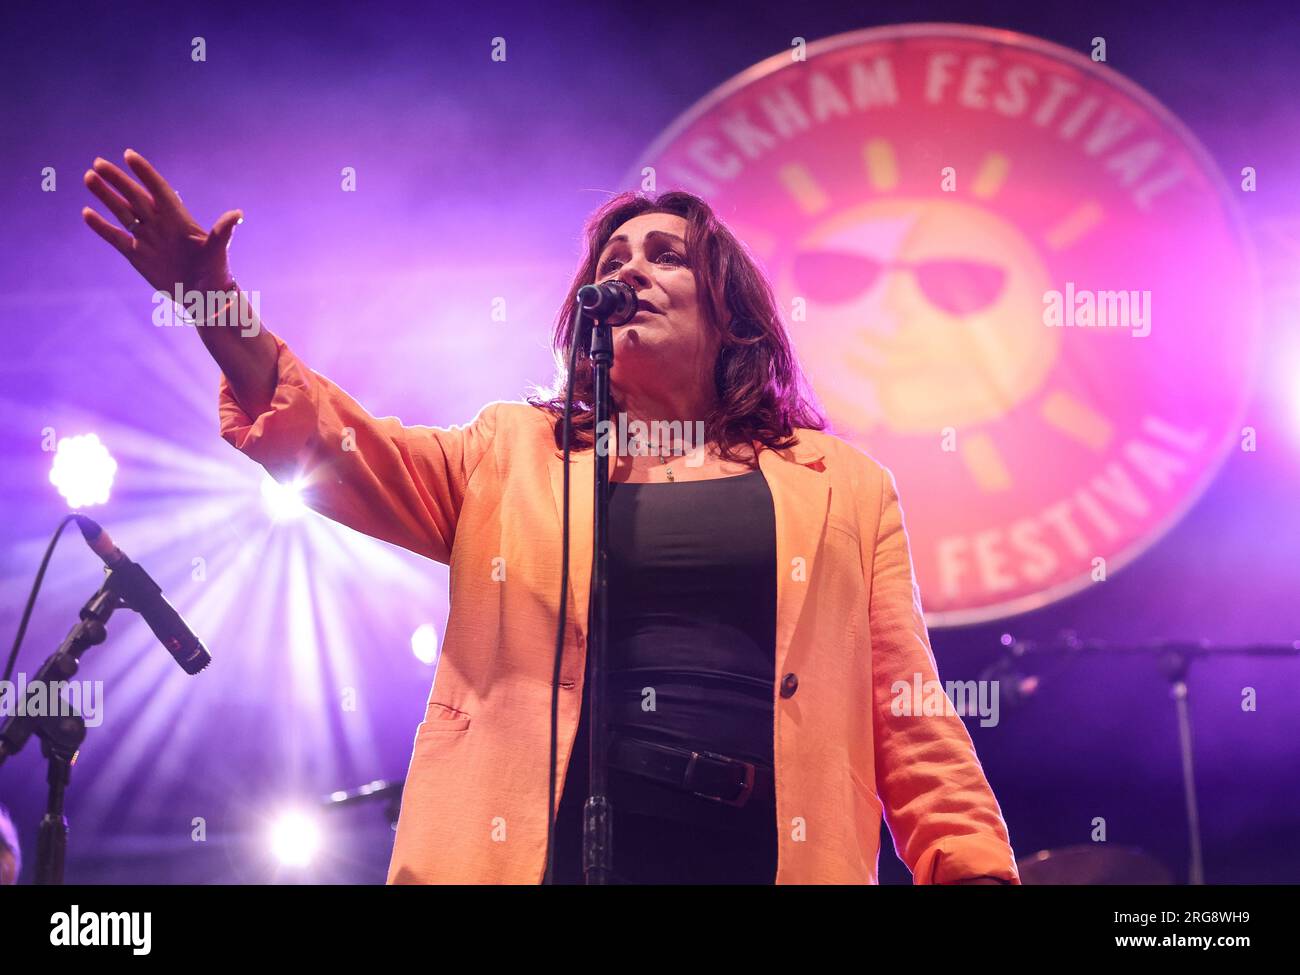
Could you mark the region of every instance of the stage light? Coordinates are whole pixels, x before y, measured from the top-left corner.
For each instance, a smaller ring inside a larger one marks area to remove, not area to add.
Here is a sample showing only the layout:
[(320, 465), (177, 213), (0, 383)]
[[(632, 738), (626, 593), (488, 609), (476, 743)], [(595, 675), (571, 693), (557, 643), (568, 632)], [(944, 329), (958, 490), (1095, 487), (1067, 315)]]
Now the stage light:
[(439, 652), (439, 636), (435, 627), (429, 623), (425, 623), (418, 626), (411, 636), (412, 651), (418, 660), (430, 666), (436, 662)]
[(319, 823), (315, 818), (300, 811), (287, 811), (276, 820), (271, 829), (270, 842), (272, 853), (282, 865), (292, 867), (306, 867), (312, 862), (321, 845), (322, 836)]
[(300, 517), (309, 510), (302, 499), (302, 482), (297, 480), (288, 484), (281, 484), (268, 475), (261, 483), (261, 492), (265, 508), (275, 521), (292, 520)]
[(49, 478), (72, 509), (107, 503), (117, 467), (117, 463), (94, 433), (59, 439)]

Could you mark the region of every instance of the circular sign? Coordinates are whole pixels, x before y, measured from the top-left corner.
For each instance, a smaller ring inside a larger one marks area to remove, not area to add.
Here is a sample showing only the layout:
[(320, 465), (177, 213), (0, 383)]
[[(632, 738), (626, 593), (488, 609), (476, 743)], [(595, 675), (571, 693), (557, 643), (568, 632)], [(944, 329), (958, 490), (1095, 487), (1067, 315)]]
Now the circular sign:
[(704, 197), (752, 251), (769, 276), (804, 369), (835, 433), (874, 457), (897, 477), (927, 622), (941, 626), (985, 621), (1037, 608), (1105, 578), (1150, 545), (1192, 505), (1239, 436), (1257, 343), (1257, 271), (1238, 217), (1211, 159), (1186, 128), (1148, 94), (1101, 62), (1028, 36), (971, 26), (922, 24), (876, 28), (833, 37), (766, 60), (724, 84), (681, 116), (642, 156), (634, 179), (653, 167), (659, 189), (682, 188)]

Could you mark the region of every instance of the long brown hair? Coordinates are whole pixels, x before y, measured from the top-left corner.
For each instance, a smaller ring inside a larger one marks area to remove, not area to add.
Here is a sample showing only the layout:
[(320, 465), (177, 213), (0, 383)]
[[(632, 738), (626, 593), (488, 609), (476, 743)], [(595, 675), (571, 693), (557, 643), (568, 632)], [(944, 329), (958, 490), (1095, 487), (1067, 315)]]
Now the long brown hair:
[[(717, 445), (724, 460), (740, 460), (737, 448), (757, 441), (773, 449), (785, 449), (797, 443), (794, 428), (826, 429), (826, 419), (816, 408), (777, 310), (771, 288), (749, 254), (703, 199), (683, 191), (665, 192), (656, 198), (629, 191), (611, 198), (588, 219), (584, 231), (587, 251), (557, 315), (551, 343), (557, 371), (550, 388), (538, 386), (526, 402), (555, 416), (554, 434), (557, 447), (562, 445), (569, 349), (576, 323), (575, 305), (578, 288), (595, 281), (598, 257), (615, 230), (626, 221), (645, 213), (668, 213), (687, 221), (686, 248), (705, 318), (721, 338), (714, 374), (718, 397), (717, 405), (704, 420), (706, 440)], [(593, 372), (589, 356), (590, 328), (579, 335), (570, 444), (577, 450), (595, 444)], [(611, 389), (612, 414), (620, 409)]]

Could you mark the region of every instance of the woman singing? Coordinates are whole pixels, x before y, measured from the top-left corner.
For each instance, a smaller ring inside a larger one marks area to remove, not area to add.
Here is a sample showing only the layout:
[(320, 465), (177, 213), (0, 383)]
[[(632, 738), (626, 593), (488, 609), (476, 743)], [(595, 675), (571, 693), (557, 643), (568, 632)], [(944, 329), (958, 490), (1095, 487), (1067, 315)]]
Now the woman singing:
[[(210, 303), (197, 332), (221, 369), (220, 410), (222, 436), (278, 478), (305, 478), (307, 503), (332, 519), (450, 566), (451, 605), (439, 668), (414, 744), (388, 876), (389, 883), (531, 883), (546, 880), (549, 792), (555, 791), (552, 881), (581, 884), (581, 808), (588, 791), (586, 645), (592, 540), (591, 483), (596, 456), (610, 468), (609, 610), (609, 796), (614, 809), (614, 875), (622, 883), (876, 883), (882, 815), (916, 883), (1019, 883), (1005, 823), (959, 716), (898, 713), (895, 687), (937, 680), (894, 477), (872, 458), (832, 435), (805, 396), (799, 369), (767, 284), (745, 250), (699, 198), (677, 191), (652, 199), (628, 193), (608, 201), (587, 223), (585, 252), (552, 336), (560, 375), (544, 397), (487, 403), (466, 426), (411, 426), (371, 415), (264, 328), (215, 327)], [(97, 158), (85, 182), (121, 226), (86, 208), (83, 218), (158, 290), (225, 294), (217, 314), (246, 323), (253, 309), (228, 272), (227, 248), (240, 212), (226, 212), (207, 233), (145, 159), (128, 150), (125, 170)], [(594, 428), (588, 331), (575, 329), (576, 289), (614, 278), (634, 289), (640, 310), (614, 333), (611, 410), (632, 429), (686, 431), (680, 444), (644, 438), (627, 450), (604, 450)], [(553, 687), (563, 496), (561, 433), (568, 350), (579, 331), (570, 480), (570, 580), (561, 682)], [(556, 779), (548, 781), (552, 691), (559, 693)]]

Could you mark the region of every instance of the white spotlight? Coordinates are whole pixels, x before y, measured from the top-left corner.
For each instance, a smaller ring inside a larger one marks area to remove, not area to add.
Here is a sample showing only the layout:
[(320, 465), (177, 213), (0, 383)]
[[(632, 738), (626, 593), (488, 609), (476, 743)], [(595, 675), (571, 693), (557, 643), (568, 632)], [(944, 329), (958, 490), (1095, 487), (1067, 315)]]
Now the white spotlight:
[(107, 503), (117, 467), (117, 463), (94, 433), (59, 439), (49, 478), (72, 509)]
[(281, 484), (268, 475), (262, 482), (261, 490), (264, 506), (274, 521), (295, 519), (302, 516), (308, 509), (302, 498), (303, 483), (300, 479), (287, 484)]
[(289, 811), (282, 814), (272, 826), (270, 840), (272, 852), (281, 864), (292, 867), (304, 867), (310, 864), (321, 846), (321, 831), (319, 823), (315, 818), (299, 811)]
[(431, 665), (436, 662), (439, 652), (439, 636), (435, 627), (429, 623), (424, 623), (417, 627), (411, 638), (412, 651), (418, 660), (427, 665)]

